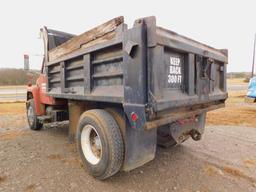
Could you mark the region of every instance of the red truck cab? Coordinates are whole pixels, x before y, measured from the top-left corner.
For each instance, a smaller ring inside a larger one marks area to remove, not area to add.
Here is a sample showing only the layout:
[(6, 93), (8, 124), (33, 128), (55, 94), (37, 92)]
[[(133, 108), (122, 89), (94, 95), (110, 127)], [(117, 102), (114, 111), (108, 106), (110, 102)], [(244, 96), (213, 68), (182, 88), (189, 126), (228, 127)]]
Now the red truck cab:
[[(41, 28), (41, 34), (43, 37), (44, 42), (45, 52), (44, 58), (42, 64), (41, 71), (35, 85), (28, 84), (27, 89), (27, 104), (26, 102), (28, 117), (28, 122), (31, 129), (36, 130), (41, 129), (42, 125), (41, 122), (49, 120), (53, 121), (52, 116), (52, 109), (57, 108), (59, 112), (63, 112), (66, 114), (67, 112), (66, 108), (67, 104), (67, 100), (60, 99), (56, 99), (51, 96), (47, 95), (46, 91), (47, 85), (47, 79), (45, 71), (45, 63), (48, 59), (48, 51), (52, 49), (65, 42), (74, 36), (74, 35), (54, 30), (45, 28)], [(60, 120), (65, 120), (67, 115), (61, 115), (65, 118)]]

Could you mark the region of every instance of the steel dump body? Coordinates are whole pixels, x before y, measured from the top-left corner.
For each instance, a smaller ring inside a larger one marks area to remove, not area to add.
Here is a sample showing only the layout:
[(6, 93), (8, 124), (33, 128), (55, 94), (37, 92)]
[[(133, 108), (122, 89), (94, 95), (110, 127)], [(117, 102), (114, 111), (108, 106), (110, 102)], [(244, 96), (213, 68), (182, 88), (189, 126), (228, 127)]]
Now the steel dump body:
[[(48, 81), (47, 91), (49, 95), (60, 98), (83, 100), (90, 100), (102, 102), (108, 102), (121, 103), (125, 105), (132, 105), (137, 104), (146, 105), (152, 107), (154, 111), (161, 111), (173, 108), (184, 107), (199, 104), (225, 100), (227, 96), (225, 79), (227, 58), (227, 52), (223, 50), (218, 50), (177, 34), (173, 32), (156, 26), (154, 17), (148, 18), (136, 21), (133, 28), (127, 30), (127, 26), (121, 22), (117, 25), (115, 29), (100, 36), (102, 40), (93, 44), (93, 40), (84, 49), (83, 45), (76, 45), (79, 49), (55, 59), (56, 49), (48, 53), (54, 57), (54, 60), (48, 62), (46, 66)], [(175, 60), (178, 57), (178, 66), (172, 65), (171, 59)]]
[[(46, 92), (50, 96), (62, 99), (114, 104), (122, 106), (125, 115), (126, 125), (124, 140), (126, 146), (125, 151), (124, 169), (129, 170), (139, 166), (154, 158), (156, 147), (156, 128), (173, 122), (177, 120), (199, 115), (200, 124), (194, 124), (199, 128), (199, 132), (203, 132), (205, 112), (224, 106), (224, 102), (227, 97), (226, 86), (226, 77), (227, 51), (213, 48), (157, 26), (155, 16), (136, 20), (133, 27), (129, 29), (123, 22), (123, 17), (118, 17), (79, 36), (55, 34), (55, 37), (64, 38), (66, 42), (45, 51), (46, 57), (45, 68), (47, 80)], [(133, 112), (139, 116), (135, 123), (132, 119)]]
[[(168, 109), (226, 100), (227, 95), (226, 90), (226, 72), (227, 52), (223, 50), (218, 50), (177, 34), (173, 32), (156, 26), (155, 17), (149, 17), (135, 22), (134, 26), (130, 29), (119, 19), (116, 28), (108, 31), (100, 36), (99, 42), (95, 36), (96, 44), (92, 40), (84, 47), (80, 44), (76, 45), (79, 49), (73, 51), (67, 54), (56, 58), (59, 47), (49, 51), (49, 61), (46, 66), (48, 81), (47, 91), (49, 95), (60, 98), (79, 100), (89, 100), (103, 102), (108, 102), (121, 103), (124, 105), (134, 105), (138, 104), (145, 105), (152, 107), (154, 111), (163, 111)], [(175, 63), (175, 59), (179, 62), (176, 67), (171, 60)]]

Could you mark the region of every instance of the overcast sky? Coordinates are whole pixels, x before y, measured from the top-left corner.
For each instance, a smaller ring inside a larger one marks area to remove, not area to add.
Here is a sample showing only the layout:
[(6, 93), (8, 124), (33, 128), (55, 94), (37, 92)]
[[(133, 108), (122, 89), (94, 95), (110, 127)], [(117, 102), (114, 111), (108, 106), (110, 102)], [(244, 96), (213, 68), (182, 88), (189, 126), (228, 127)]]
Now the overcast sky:
[(129, 27), (133, 24), (133, 21), (138, 18), (152, 15), (156, 16), (158, 25), (172, 30), (176, 32), (212, 46), (216, 48), (225, 48), (229, 49), (229, 58), (228, 71), (250, 71), (252, 63), (253, 41), (256, 30), (256, 0), (241, 0), (234, 1), (214, 0), (210, 1), (204, 0), (179, 0), (175, 1), (169, 0), (129, 0), (121, 1), (115, 0), (98, 1), (74, 0), (70, 1), (44, 0), (39, 1), (35, 0), (2, 0), (0, 4), (0, 68), (4, 67), (15, 68), (23, 68), (23, 53), (30, 54), (30, 67), (36, 69), (40, 69), (41, 63), (41, 56), (43, 53), (43, 44), (39, 38), (39, 29), (44, 26), (75, 34), (79, 34), (114, 17), (123, 15)]

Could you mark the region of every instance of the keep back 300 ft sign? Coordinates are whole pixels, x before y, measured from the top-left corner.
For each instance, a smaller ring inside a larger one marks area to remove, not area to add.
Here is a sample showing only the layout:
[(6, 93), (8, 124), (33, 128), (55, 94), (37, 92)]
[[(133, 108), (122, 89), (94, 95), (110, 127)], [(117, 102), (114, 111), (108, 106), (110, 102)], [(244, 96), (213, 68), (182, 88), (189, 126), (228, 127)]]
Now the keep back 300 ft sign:
[(181, 59), (178, 57), (172, 57), (171, 55), (170, 60), (170, 62), (168, 78), (168, 83), (171, 84), (180, 84), (182, 82), (181, 65)]

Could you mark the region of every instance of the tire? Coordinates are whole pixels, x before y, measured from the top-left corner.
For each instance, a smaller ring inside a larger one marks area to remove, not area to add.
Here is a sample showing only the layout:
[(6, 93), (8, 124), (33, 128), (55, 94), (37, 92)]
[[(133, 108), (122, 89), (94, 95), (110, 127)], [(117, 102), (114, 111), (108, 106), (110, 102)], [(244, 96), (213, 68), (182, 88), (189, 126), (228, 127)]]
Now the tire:
[(170, 127), (168, 126), (163, 126), (159, 128), (158, 127), (157, 134), (157, 142), (158, 146), (165, 148), (167, 148), (175, 146), (180, 144), (186, 141), (190, 136), (185, 137), (183, 141), (181, 143), (177, 143), (171, 134)]
[(28, 100), (26, 108), (27, 114), (27, 116), (28, 124), (31, 130), (40, 130), (42, 128), (43, 124), (40, 123), (36, 115), (35, 108), (34, 99), (29, 99), (31, 100)]
[(125, 120), (123, 116), (123, 111), (121, 109), (117, 108), (105, 108), (106, 111), (114, 118), (118, 125), (120, 129), (123, 140), (124, 142), (125, 133), (126, 124), (125, 126)]
[(177, 143), (174, 139), (170, 133), (170, 128), (168, 126), (164, 126), (160, 128), (158, 128), (157, 133), (157, 142), (158, 146), (165, 148), (173, 147), (173, 146), (177, 145)]
[(103, 180), (113, 175), (119, 171), (123, 163), (124, 155), (124, 146), (119, 126), (113, 117), (107, 111), (99, 109), (95, 109), (84, 112), (80, 117), (77, 132), (77, 143), (78, 151), (83, 163), (87, 168), (92, 176), (100, 180)]

